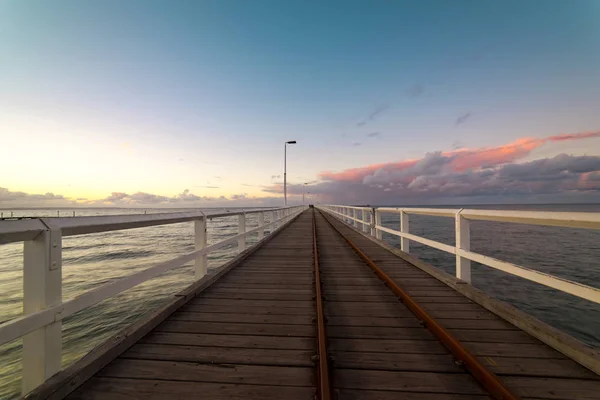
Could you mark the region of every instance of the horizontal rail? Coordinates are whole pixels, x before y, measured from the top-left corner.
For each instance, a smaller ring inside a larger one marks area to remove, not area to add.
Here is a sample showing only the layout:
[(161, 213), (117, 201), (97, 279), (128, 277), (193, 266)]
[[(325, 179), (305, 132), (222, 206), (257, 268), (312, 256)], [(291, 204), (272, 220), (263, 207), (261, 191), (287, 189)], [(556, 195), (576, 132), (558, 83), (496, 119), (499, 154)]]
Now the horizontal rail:
[(117, 280), (82, 294), (60, 304), (19, 318), (8, 321), (0, 325), (0, 345), (4, 344), (51, 323), (60, 321), (88, 307), (147, 281), (173, 269), (180, 267), (199, 256), (209, 253), (235, 243), (241, 238), (277, 223), (276, 220), (209, 246), (201, 250), (195, 251), (158, 264), (152, 267)]
[(590, 301), (600, 304), (600, 289), (559, 277), (499, 260), (491, 257), (460, 249), (456, 249), (456, 254), (460, 256), (504, 272), (559, 290)]
[(458, 212), (463, 217), (470, 220), (477, 220), (514, 223), (534, 225), (566, 227), (572, 228), (595, 229), (600, 229), (600, 213), (570, 212), (521, 211), (493, 210), (461, 209), (412, 208), (408, 207), (396, 208), (381, 207), (376, 209), (381, 212), (396, 213), (403, 212), (409, 214), (450, 217), (454, 218)]
[(52, 217), (37, 219), (1, 221), (0, 226), (0, 244), (4, 244), (32, 239), (47, 229), (42, 221), (47, 220), (52, 222), (52, 226), (61, 230), (63, 237), (68, 236), (103, 232), (179, 223), (197, 220), (205, 217), (209, 219), (258, 213), (290, 209), (294, 207), (276, 208), (229, 212), (215, 212), (211, 213), (195, 212), (162, 213), (138, 215), (138, 214), (81, 217)]
[[(600, 229), (600, 213), (560, 212), (520, 211), (456, 209), (416, 208), (400, 208), (383, 207), (374, 209), (379, 218), (372, 232), (380, 238), (380, 232), (385, 232), (399, 237), (417, 242), (457, 256), (457, 277), (470, 283), (470, 262), (473, 261), (527, 280), (585, 299), (600, 304), (600, 289), (580, 283), (520, 266), (470, 251), (468, 220), (477, 220), (566, 227), (571, 228)], [(381, 213), (413, 214), (454, 218), (456, 222), (456, 247), (409, 233), (408, 224), (400, 231), (381, 226)], [(320, 206), (326, 211), (341, 219), (355, 220), (340, 211), (352, 207), (335, 206)]]
[(440, 250), (453, 254), (456, 254), (456, 248), (453, 246), (445, 244), (440, 242), (425, 238), (415, 235), (394, 230), (378, 225), (376, 225), (376, 229), (389, 233), (393, 235), (409, 239)]

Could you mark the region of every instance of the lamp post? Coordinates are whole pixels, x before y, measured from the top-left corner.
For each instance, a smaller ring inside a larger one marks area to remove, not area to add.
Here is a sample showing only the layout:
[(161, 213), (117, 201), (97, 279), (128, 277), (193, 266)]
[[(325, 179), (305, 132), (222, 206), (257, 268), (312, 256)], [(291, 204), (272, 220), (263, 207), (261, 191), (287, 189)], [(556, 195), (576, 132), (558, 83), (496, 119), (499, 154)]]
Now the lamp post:
[(296, 144), (296, 143), (295, 139), (294, 141), (289, 141), (285, 142), (284, 147), (284, 206), (288, 207), (287, 206), (287, 189), (286, 184), (287, 186), (286, 177), (286, 160), (287, 144)]
[(305, 202), (305, 198), (306, 188), (307, 183), (304, 183), (303, 197), (303, 201), (302, 203), (304, 206)]

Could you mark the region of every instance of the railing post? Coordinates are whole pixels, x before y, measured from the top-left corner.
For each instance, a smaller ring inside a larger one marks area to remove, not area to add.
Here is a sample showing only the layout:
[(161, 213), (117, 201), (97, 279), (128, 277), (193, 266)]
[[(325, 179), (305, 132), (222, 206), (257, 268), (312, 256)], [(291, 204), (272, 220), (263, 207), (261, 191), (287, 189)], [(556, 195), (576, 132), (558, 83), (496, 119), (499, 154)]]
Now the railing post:
[(352, 222), (354, 227), (358, 227), (358, 222), (356, 221), (357, 217), (356, 208), (353, 208), (355, 209), (351, 209), (353, 210), (353, 215), (352, 213), (354, 220)]
[(276, 222), (276, 211), (271, 211), (270, 216), (271, 214), (270, 221), (272, 223), (270, 226), (270, 233), (272, 233), (277, 228), (276, 225), (275, 220)]
[[(470, 225), (469, 220), (465, 218), (461, 215), (462, 209), (456, 214), (456, 248), (469, 251), (470, 249)], [(461, 257), (457, 254), (456, 257), (456, 277), (468, 283), (471, 283), (471, 260)]]
[[(375, 209), (375, 222), (376, 226), (382, 226), (381, 216), (381, 212), (379, 210)], [(376, 230), (376, 238), (380, 240), (382, 240), (382, 233), (384, 232), (379, 229), (375, 228)]]
[[(241, 234), (246, 232), (246, 217), (245, 212), (241, 212), (243, 213), (238, 216), (238, 233)], [(245, 250), (246, 246), (246, 238), (245, 236), (238, 238), (238, 252), (241, 252)]]
[[(195, 250), (201, 250), (205, 248), (207, 244), (207, 219), (205, 215), (202, 219), (197, 220), (194, 222), (195, 240)], [(195, 278), (199, 279), (205, 276), (207, 272), (207, 254), (196, 256), (195, 263)]]
[[(401, 210), (400, 215), (400, 231), (403, 233), (409, 233), (409, 214)], [(410, 242), (408, 238), (400, 237), (401, 250), (408, 254), (409, 252), (409, 244)]]
[[(262, 227), (264, 224), (264, 212), (259, 212), (258, 215), (258, 223), (259, 227)], [(264, 233), (265, 229), (264, 228), (260, 228), (258, 231), (258, 239), (259, 241), (263, 239), (264, 237)]]
[(375, 236), (375, 208), (371, 208), (370, 211), (370, 234), (371, 236)]
[[(23, 299), (23, 310), (25, 315), (34, 313), (62, 302), (62, 235), (60, 229), (52, 229), (50, 221), (43, 219), (41, 220), (49, 229), (32, 240), (24, 242)], [(26, 394), (60, 371), (62, 358), (61, 321), (57, 321), (23, 336), (22, 375), (22, 395)]]

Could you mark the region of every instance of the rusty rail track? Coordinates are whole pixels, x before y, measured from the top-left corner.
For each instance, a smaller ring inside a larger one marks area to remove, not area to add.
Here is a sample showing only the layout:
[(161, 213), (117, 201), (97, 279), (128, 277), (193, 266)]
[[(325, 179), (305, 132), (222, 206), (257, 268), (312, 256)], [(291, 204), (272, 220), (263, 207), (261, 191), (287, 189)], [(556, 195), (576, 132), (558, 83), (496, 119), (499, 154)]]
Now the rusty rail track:
[[(319, 210), (319, 212), (329, 224), (346, 242), (355, 252), (405, 305), (418, 319), (422, 321), (425, 327), (434, 334), (439, 341), (448, 349), (465, 368), (490, 394), (494, 398), (500, 400), (519, 400), (520, 398), (511, 392), (502, 382), (499, 377), (488, 369), (474, 356), (449, 332), (431, 316), (406, 292), (401, 288), (374, 262), (351, 241), (349, 237), (340, 231), (329, 219), (326, 215)], [(314, 213), (313, 209), (313, 226), (315, 242), (315, 256), (317, 255), (316, 250), (316, 230)]]
[(322, 291), (319, 267), (319, 262), (316, 227), (315, 212), (313, 207), (312, 214), (313, 246), (315, 285), (317, 334), (317, 348), (318, 352), (317, 357), (317, 398), (320, 400), (329, 400), (332, 398), (331, 387), (329, 380), (328, 355), (327, 348), (327, 338), (323, 305)]

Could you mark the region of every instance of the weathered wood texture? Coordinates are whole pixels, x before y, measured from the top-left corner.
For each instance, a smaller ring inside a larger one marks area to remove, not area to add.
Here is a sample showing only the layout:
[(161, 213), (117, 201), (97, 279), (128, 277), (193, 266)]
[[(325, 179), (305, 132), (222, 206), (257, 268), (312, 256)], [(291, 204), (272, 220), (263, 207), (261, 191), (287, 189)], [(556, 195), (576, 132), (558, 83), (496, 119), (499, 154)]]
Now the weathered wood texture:
[[(74, 399), (162, 399), (166, 398), (249, 399), (313, 399), (316, 392), (313, 356), (316, 352), (316, 338), (312, 240), (312, 213), (308, 210), (291, 225), (198, 296), (187, 303), (69, 396)], [(317, 232), (323, 287), (332, 383), (338, 400), (441, 399), (483, 400), (489, 397), (476, 381), (456, 364), (449, 353), (390, 292), (317, 212)], [(333, 221), (442, 324), (458, 338), (515, 392), (525, 398), (554, 399), (600, 399), (600, 381), (596, 375), (465, 297), (446, 285), (339, 222)]]
[[(331, 222), (357, 245), (406, 291), (414, 297), (430, 314), (456, 337), (515, 393), (524, 398), (565, 399), (600, 399), (600, 377), (464, 296), (453, 289), (340, 222), (331, 218)], [(383, 379), (384, 375), (368, 378), (355, 371), (339, 379), (350, 383), (342, 389), (367, 390), (396, 391), (404, 384), (414, 384), (413, 379), (406, 379), (400, 372), (439, 374), (444, 368), (434, 362), (436, 357), (447, 357), (443, 348), (425, 349), (424, 344), (419, 347), (414, 343), (428, 343), (427, 335), (417, 338), (418, 328), (403, 322), (409, 313), (400, 302), (393, 307), (387, 295), (382, 295), (379, 302), (375, 301), (377, 286), (367, 281), (368, 274), (378, 281), (363, 262), (362, 272), (357, 270), (358, 261), (351, 261), (352, 250), (343, 246), (343, 241), (323, 227), (320, 248), (322, 270), (327, 271), (326, 257), (331, 257), (330, 281), (330, 292), (337, 302), (328, 304), (332, 322), (337, 324), (342, 315), (349, 316), (344, 323), (345, 337), (353, 337), (352, 352), (363, 351), (362, 368), (379, 369), (389, 374), (387, 379)], [(358, 303), (351, 302), (347, 278), (339, 279), (338, 271), (365, 285), (353, 288), (361, 296), (371, 295), (373, 299)], [(340, 357), (340, 369), (345, 364), (348, 369), (357, 368), (356, 357), (347, 358), (348, 344), (342, 349), (334, 342), (331, 349), (345, 355)], [(389, 398), (384, 396), (361, 395), (351, 392), (346, 398)], [(467, 394), (469, 386), (465, 385), (457, 394)], [(379, 352), (382, 356), (377, 359), (366, 355)], [(425, 385), (425, 374), (422, 380), (414, 379), (418, 385)], [(347, 303), (337, 303), (340, 297), (347, 299)], [(437, 393), (435, 388), (422, 389)], [(336, 259), (344, 259), (343, 263), (335, 263)], [(357, 327), (357, 321), (362, 321), (362, 327)], [(388, 290), (381, 284), (381, 291)], [(372, 329), (384, 329), (375, 333)], [(393, 311), (397, 314), (385, 316)], [(384, 325), (384, 319), (390, 322)]]

